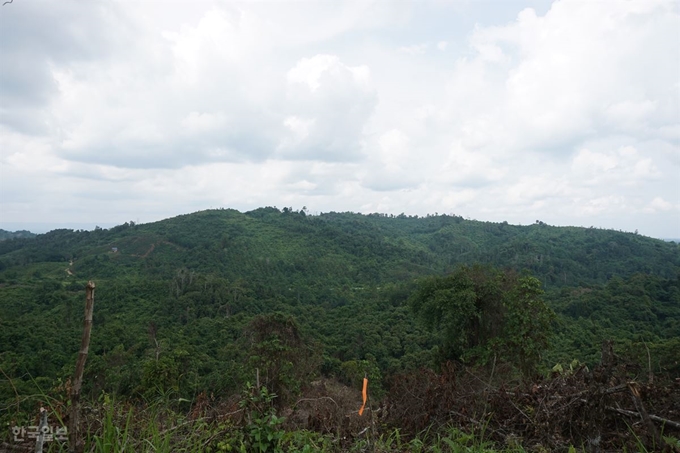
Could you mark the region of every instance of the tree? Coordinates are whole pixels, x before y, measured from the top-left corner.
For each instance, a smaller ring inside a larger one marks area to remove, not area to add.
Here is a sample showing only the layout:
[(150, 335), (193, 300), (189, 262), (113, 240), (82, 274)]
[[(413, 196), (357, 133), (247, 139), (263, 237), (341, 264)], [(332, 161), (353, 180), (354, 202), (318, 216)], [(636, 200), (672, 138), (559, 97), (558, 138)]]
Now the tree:
[(540, 281), (530, 276), (476, 265), (471, 267), (463, 266), (447, 276), (436, 276), (423, 279), (410, 299), (412, 309), (430, 329), (439, 333), (442, 346), (442, 359), (455, 359), (471, 362), (482, 363), (494, 356), (514, 362), (525, 376), (533, 373), (540, 359), (541, 352), (547, 348), (553, 314), (543, 301)]
[(246, 329), (246, 336), (250, 341), (249, 353), (251, 365), (258, 370), (259, 375), (269, 392), (277, 396), (276, 404), (281, 405), (289, 402), (290, 398), (297, 394), (302, 386), (317, 372), (320, 365), (320, 355), (316, 346), (304, 338), (294, 317), (280, 313), (273, 313), (254, 317)]
[(526, 275), (518, 278), (509, 291), (505, 292), (503, 300), (505, 311), (503, 334), (500, 344), (506, 353), (517, 360), (518, 367), (525, 376), (529, 376), (535, 373), (536, 367), (540, 361), (542, 352), (548, 348), (551, 329), (551, 323), (554, 318), (554, 314), (551, 309), (547, 307), (542, 298), (544, 292), (541, 288), (541, 282), (534, 277)]

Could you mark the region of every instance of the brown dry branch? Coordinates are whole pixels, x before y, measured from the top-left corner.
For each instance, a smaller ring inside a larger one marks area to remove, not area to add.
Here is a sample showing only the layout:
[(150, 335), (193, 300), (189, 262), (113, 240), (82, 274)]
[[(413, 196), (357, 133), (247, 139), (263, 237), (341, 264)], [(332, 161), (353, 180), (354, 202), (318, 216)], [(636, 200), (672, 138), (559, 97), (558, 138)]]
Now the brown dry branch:
[[(531, 383), (502, 384), (490, 388), (489, 381), (482, 378), (485, 369), (467, 369), (459, 365), (448, 364), (440, 374), (426, 369), (394, 377), (388, 397), (388, 424), (414, 436), (425, 429), (449, 424), (464, 430), (478, 432), (483, 428), (486, 438), (502, 445), (519, 440), (530, 450), (566, 451), (570, 445), (583, 446), (586, 451), (611, 451), (634, 450), (641, 440), (649, 451), (671, 450), (665, 443), (659, 431), (662, 427), (665, 435), (680, 437), (680, 386), (657, 378), (653, 383), (641, 383), (628, 376), (624, 366), (615, 364), (613, 352), (609, 350), (603, 365), (592, 371), (583, 366), (571, 372), (563, 374), (555, 373), (550, 377)], [(631, 400), (631, 387), (637, 395)]]

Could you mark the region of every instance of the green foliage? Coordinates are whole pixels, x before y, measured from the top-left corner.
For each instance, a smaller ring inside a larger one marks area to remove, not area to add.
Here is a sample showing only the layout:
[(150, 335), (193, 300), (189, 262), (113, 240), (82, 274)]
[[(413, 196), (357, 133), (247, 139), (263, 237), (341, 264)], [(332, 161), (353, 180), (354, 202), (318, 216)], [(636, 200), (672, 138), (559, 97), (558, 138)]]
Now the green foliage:
[(368, 392), (371, 399), (378, 401), (386, 394), (382, 384), (382, 375), (380, 370), (375, 361), (374, 357), (370, 355), (368, 360), (353, 360), (342, 363), (340, 376), (342, 381), (350, 387), (360, 389), (363, 385), (363, 377), (368, 378), (369, 383)]
[[(130, 223), (92, 231), (57, 230), (34, 237), (0, 241), (0, 370), (0, 409), (0, 420), (31, 418), (37, 384), (53, 397), (60, 395), (73, 370), (80, 341), (85, 284), (89, 278), (97, 281), (92, 337), (83, 386), (83, 398), (97, 398), (102, 392), (180, 411), (201, 392), (225, 398), (237, 394), (259, 369), (262, 384), (278, 396), (277, 405), (294, 400), (305, 385), (322, 373), (358, 387), (365, 372), (369, 375), (372, 397), (377, 399), (394, 373), (433, 366), (444, 357), (457, 357), (469, 362), (488, 362), (505, 357), (525, 373), (531, 373), (539, 365), (569, 364), (574, 358), (589, 365), (599, 361), (599, 346), (604, 338), (614, 338), (617, 351), (658, 373), (680, 374), (677, 351), (680, 347), (680, 246), (620, 231), (548, 226), (542, 223), (525, 226), (467, 220), (455, 215), (399, 216), (329, 213), (313, 216), (299, 210), (268, 207), (244, 213), (226, 209), (204, 211), (144, 225)], [(418, 321), (409, 307), (409, 299), (430, 328)], [(228, 444), (240, 449), (238, 435), (232, 433)], [(555, 332), (546, 351), (549, 330)], [(545, 304), (558, 314), (553, 320)]]
[(548, 349), (551, 332), (551, 323), (555, 316), (543, 300), (543, 291), (540, 283), (536, 278), (529, 276), (519, 277), (509, 291), (504, 294), (503, 303), (505, 310), (505, 316), (500, 341), (496, 340), (502, 352), (509, 357), (516, 359), (520, 369), (526, 377), (534, 374), (544, 352)]
[(283, 452), (281, 445), (283, 439), (284, 433), (280, 426), (284, 421), (283, 417), (278, 417), (273, 403), (277, 395), (269, 392), (265, 386), (257, 388), (247, 384), (243, 397), (239, 405), (244, 410), (246, 419), (245, 431), (246, 433), (246, 443), (249, 452), (256, 452), (261, 453), (270, 452), (279, 453)]
[(508, 271), (502, 272), (493, 268), (477, 266), (469, 267), (464, 266), (445, 276), (424, 278), (410, 300), (412, 308), (428, 327), (441, 333), (445, 353), (443, 359), (452, 358), (486, 362), (491, 356), (501, 356), (507, 360), (515, 362), (525, 375), (534, 373), (543, 352), (547, 348), (553, 314), (543, 301), (540, 282), (535, 277), (523, 276)]
[(15, 239), (28, 238), (33, 238), (36, 236), (35, 234), (25, 230), (21, 230), (13, 232), (7, 231), (0, 228), (0, 241), (11, 240)]
[(444, 277), (432, 277), (422, 280), (417, 291), (411, 298), (411, 306), (414, 312), (422, 318), (428, 328), (435, 330), (441, 330), (448, 354), (461, 356), (464, 348), (475, 347), (487, 341), (493, 335), (485, 328), (494, 328), (495, 324), (486, 320), (482, 320), (482, 316), (493, 316), (501, 306), (493, 299), (492, 288), (481, 287), (474, 282), (467, 268), (461, 268), (460, 270)]
[(574, 358), (591, 365), (599, 361), (600, 345), (604, 339), (614, 339), (615, 348), (627, 360), (638, 363), (644, 369), (651, 368), (654, 373), (680, 374), (680, 360), (677, 353), (680, 347), (680, 276), (666, 279), (651, 275), (637, 274), (624, 279), (616, 277), (604, 285), (587, 285), (550, 291), (548, 295), (558, 316), (556, 324), (555, 346), (549, 356), (550, 363), (568, 363)]
[(104, 408), (105, 412), (100, 432), (92, 436), (89, 440), (90, 447), (96, 451), (102, 453), (121, 453), (125, 451), (129, 451), (131, 447), (130, 440), (132, 418), (133, 412), (131, 408), (128, 412), (122, 427), (117, 424), (116, 412), (118, 408), (113, 401), (105, 394)]
[(379, 437), (376, 441), (362, 440), (357, 441), (349, 451), (355, 452), (366, 451), (372, 451), (382, 453), (401, 453), (405, 452), (422, 453), (440, 453), (444, 452), (453, 453), (525, 453), (526, 450), (519, 445), (513, 445), (500, 449), (492, 443), (485, 440), (483, 431), (479, 432), (466, 432), (452, 426), (444, 426), (438, 429), (429, 429), (412, 439), (403, 439), (398, 430), (392, 431)]
[(304, 430), (286, 432), (283, 436), (281, 443), (282, 450), (288, 453), (305, 453), (328, 452), (333, 451), (333, 439), (329, 436), (325, 436), (316, 432)]
[(265, 315), (259, 315), (252, 319), (247, 328), (245, 338), (249, 343), (249, 361), (252, 371), (257, 372), (261, 379), (263, 384), (272, 394), (281, 395), (278, 400), (282, 405), (298, 394), (302, 386), (314, 376), (320, 364), (320, 358), (317, 348), (304, 339), (299, 326), (294, 317), (280, 313), (274, 313)]

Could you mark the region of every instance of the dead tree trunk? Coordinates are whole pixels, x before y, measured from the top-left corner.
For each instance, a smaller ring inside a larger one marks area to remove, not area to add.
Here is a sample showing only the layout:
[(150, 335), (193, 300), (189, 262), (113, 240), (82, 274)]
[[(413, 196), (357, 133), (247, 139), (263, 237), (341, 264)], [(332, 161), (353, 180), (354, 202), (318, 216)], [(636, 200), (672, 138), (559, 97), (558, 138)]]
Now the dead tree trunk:
[(69, 420), (69, 448), (72, 453), (82, 453), (84, 449), (84, 441), (79, 429), (79, 424), (80, 409), (79, 404), (84, 368), (88, 353), (91, 333), (93, 314), (94, 295), (95, 283), (90, 280), (86, 286), (86, 300), (84, 325), (81, 346), (73, 378), (70, 397), (71, 401), (71, 410)]

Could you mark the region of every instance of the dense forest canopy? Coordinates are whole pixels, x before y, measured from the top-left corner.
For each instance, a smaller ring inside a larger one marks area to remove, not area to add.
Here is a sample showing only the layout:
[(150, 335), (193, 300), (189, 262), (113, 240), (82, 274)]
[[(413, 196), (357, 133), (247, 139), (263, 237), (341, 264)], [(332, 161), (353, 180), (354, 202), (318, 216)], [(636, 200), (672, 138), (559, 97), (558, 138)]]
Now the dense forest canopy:
[(23, 230), (15, 231), (13, 232), (0, 229), (0, 241), (11, 239), (20, 238), (31, 238), (36, 236), (35, 234), (30, 232), (31, 231)]
[(96, 279), (97, 289), (92, 340), (84, 384), (86, 394), (95, 399), (102, 392), (139, 399), (170, 392), (188, 401), (203, 391), (226, 396), (240, 391), (258, 370), (279, 396), (294, 395), (303, 383), (323, 374), (356, 387), (363, 376), (370, 376), (377, 396), (386, 389), (390, 375), (423, 367), (436, 368), (447, 358), (466, 363), (488, 363), (492, 356), (526, 374), (545, 372), (558, 363), (597, 363), (601, 340), (612, 339), (623, 354), (639, 363), (650, 362), (656, 372), (680, 374), (680, 246), (631, 233), (591, 228), (555, 227), (539, 222), (526, 226), (468, 220), (455, 215), (434, 215), (423, 217), (329, 213), (311, 216), (305, 210), (265, 208), (243, 213), (231, 209), (209, 210), (142, 225), (127, 223), (113, 228), (88, 231), (56, 230), (33, 237), (15, 237), (0, 241), (0, 367), (7, 379), (0, 379), (0, 404), (9, 408), (18, 395), (58, 389), (72, 374), (79, 343), (85, 282)]

